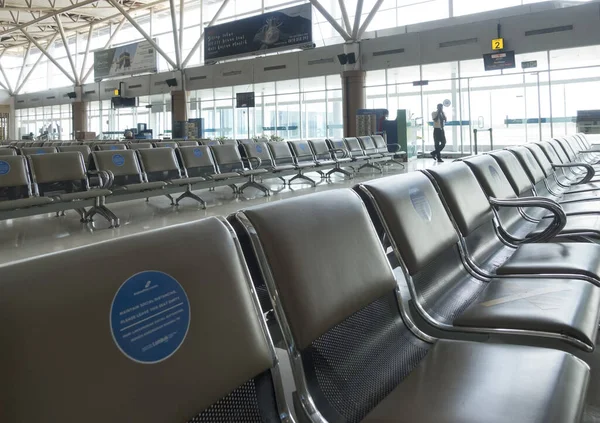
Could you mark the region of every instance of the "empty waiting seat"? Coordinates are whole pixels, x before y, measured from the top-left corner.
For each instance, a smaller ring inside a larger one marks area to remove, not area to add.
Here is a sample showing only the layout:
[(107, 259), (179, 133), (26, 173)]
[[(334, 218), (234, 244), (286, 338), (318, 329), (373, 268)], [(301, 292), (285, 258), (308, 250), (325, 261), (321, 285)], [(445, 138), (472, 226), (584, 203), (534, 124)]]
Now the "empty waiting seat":
[(149, 142), (137, 142), (133, 143), (129, 143), (128, 148), (133, 150), (144, 149), (154, 148), (153, 144)]
[(97, 151), (92, 153), (93, 158), (96, 170), (108, 172), (112, 178), (109, 188), (115, 195), (122, 195), (135, 192), (139, 192), (151, 190), (162, 189), (167, 183), (160, 181), (152, 182), (148, 182), (140, 166), (136, 151), (130, 150), (124, 150), (120, 151)]
[(421, 423), (556, 423), (577, 422), (581, 414), (589, 376), (587, 364), (570, 354), (546, 348), (433, 339), (405, 323), (398, 285), (365, 207), (356, 194), (349, 190), (339, 190), (294, 198), (249, 209), (237, 214), (238, 220), (252, 241), (273, 301), (278, 321), (282, 324), (297, 386), (299, 401), (295, 411), (313, 421)]
[(0, 159), (0, 211), (7, 211), (46, 205), (53, 201), (51, 198), (39, 197), (31, 183), (30, 174), (27, 159), (23, 156), (2, 156)]
[(177, 141), (178, 146), (181, 147), (197, 146), (198, 144), (198, 142), (196, 141)]
[(326, 176), (328, 177), (334, 173), (340, 173), (351, 178), (353, 177), (353, 173), (342, 168), (342, 165), (351, 162), (352, 158), (344, 156), (344, 150), (331, 149), (331, 148), (327, 140), (311, 140), (309, 142), (313, 150), (316, 163), (320, 166), (328, 166), (334, 164), (334, 167), (327, 172)]
[(41, 147), (26, 147), (20, 148), (21, 155), (49, 154), (56, 153), (57, 151), (56, 147), (43, 147), (39, 146)]
[(308, 141), (289, 141), (288, 144), (294, 156), (294, 163), (298, 172), (295, 176), (288, 181), (290, 185), (295, 179), (302, 179), (310, 183), (311, 185), (316, 186), (316, 182), (304, 174), (306, 172), (315, 171), (316, 164), (314, 155)]
[(17, 155), (17, 151), (15, 148), (9, 147), (1, 147), (0, 150), (0, 156), (12, 156)]
[(187, 177), (192, 177), (213, 178), (218, 173), (209, 147), (207, 146), (186, 146), (177, 148), (177, 154)]
[[(284, 399), (276, 355), (253, 293), (250, 280), (229, 227), (216, 217), (187, 224), (61, 252), (3, 266), (0, 290), (0, 339), (11, 339), (0, 351), (0, 371), (4, 377), (0, 392), (4, 399), (0, 412), (0, 422), (36, 421), (75, 422), (83, 416), (88, 423), (125, 422), (235, 422), (294, 423)], [(210, 276), (210, 281), (204, 281), (193, 268), (199, 268)]]
[(127, 149), (127, 145), (123, 143), (109, 144), (104, 143), (102, 144), (96, 144), (94, 148), (98, 151), (119, 150), (125, 150)]
[(267, 187), (260, 183), (256, 182), (255, 177), (269, 172), (265, 169), (247, 169), (244, 165), (237, 145), (229, 144), (223, 145), (215, 145), (210, 147), (212, 153), (215, 159), (215, 164), (219, 170), (219, 174), (213, 178), (216, 180), (233, 178), (237, 176), (243, 176), (248, 177), (248, 181), (243, 185), (233, 191), (242, 192), (249, 187), (253, 187), (260, 190), (266, 195), (270, 195), (270, 191)]

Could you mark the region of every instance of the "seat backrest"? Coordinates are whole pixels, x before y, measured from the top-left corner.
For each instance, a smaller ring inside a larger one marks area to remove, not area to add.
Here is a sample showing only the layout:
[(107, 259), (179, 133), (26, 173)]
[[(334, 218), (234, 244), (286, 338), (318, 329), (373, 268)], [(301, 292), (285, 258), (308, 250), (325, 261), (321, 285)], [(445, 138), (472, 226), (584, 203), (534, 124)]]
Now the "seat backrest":
[(114, 185), (119, 186), (137, 183), (145, 182), (143, 174), (136, 151), (130, 150), (124, 150), (120, 151), (98, 151), (92, 152), (93, 161), (95, 165), (95, 169), (102, 171), (110, 171), (114, 176)]
[(361, 144), (358, 138), (352, 137), (348, 138), (344, 138), (345, 143), (351, 155), (351, 156), (355, 157), (356, 156), (360, 156), (364, 155), (364, 152)]
[[(278, 396), (280, 384), (274, 350), (258, 308), (239, 248), (230, 228), (216, 217), (43, 256), (2, 266), (2, 283), (0, 287), (0, 339), (12, 339), (0, 352), (0, 370), (2, 374), (0, 422), (34, 421), (73, 422), (84, 416), (88, 423), (114, 422), (140, 422), (153, 423), (199, 421), (264, 422), (273, 423), (288, 415), (284, 398)], [(60, 300), (48, 301), (60, 292)], [(202, 268), (202, 275), (191, 269)], [(113, 259), (127, 256), (126, 261)]]
[(215, 175), (217, 172), (209, 146), (192, 146), (178, 147), (177, 152), (178, 156), (187, 176), (192, 177), (206, 177)]
[(90, 157), (91, 151), (88, 145), (64, 145), (59, 147), (58, 146), (58, 151), (61, 152), (80, 152), (83, 156), (86, 161), (86, 163), (89, 157)]
[(0, 157), (0, 199), (7, 199), (11, 200), (32, 196), (32, 188), (28, 164), (25, 156), (18, 156), (4, 156)]
[(161, 141), (155, 143), (155, 147), (159, 148), (160, 147), (166, 147), (173, 148), (173, 149), (178, 147), (178, 143), (175, 141)]
[(177, 145), (178, 143), (179, 147), (182, 147), (197, 146), (198, 144), (198, 142), (196, 141), (177, 141)]
[(130, 149), (134, 150), (145, 149), (154, 148), (153, 144), (149, 142), (137, 142), (135, 143), (130, 143), (128, 147)]
[(310, 140), (309, 142), (311, 146), (314, 153), (315, 159), (321, 161), (328, 161), (332, 160), (332, 156), (330, 150), (327, 140), (321, 139), (323, 140)]
[(201, 140), (199, 143), (203, 145), (209, 146), (213, 146), (220, 145), (222, 144), (220, 140)]
[(378, 154), (378, 149), (373, 140), (370, 136), (361, 136), (363, 137), (359, 137), (359, 141), (365, 153), (368, 155)]
[(524, 196), (531, 195), (533, 186), (531, 181), (528, 175), (516, 156), (508, 150), (499, 150), (489, 153), (497, 162), (510, 183), (514, 191), (520, 196)]
[(521, 146), (508, 149), (516, 156), (529, 178), (532, 183), (536, 185), (545, 180), (546, 176), (543, 170), (533, 154), (530, 150), (522, 146)]
[(56, 153), (57, 151), (55, 147), (24, 147), (20, 149), (22, 155), (32, 155), (45, 154), (49, 154)]
[(578, 159), (579, 155), (575, 152), (569, 143), (563, 138), (556, 138), (555, 140), (562, 148), (565, 153), (569, 158), (569, 161), (574, 162), (578, 161)]
[(31, 143), (31, 147), (43, 147), (45, 143), (45, 141), (36, 141)]
[(17, 155), (17, 150), (13, 148), (9, 147), (4, 147), (0, 148), (0, 156), (12, 156)]
[(564, 163), (561, 157), (557, 153), (551, 143), (546, 141), (547, 142), (541, 142), (537, 144), (546, 157), (552, 164), (557, 165)]
[(376, 146), (379, 153), (388, 153), (389, 151), (386, 141), (381, 135), (372, 135), (371, 137)]
[(221, 145), (214, 145), (210, 147), (212, 153), (215, 159), (215, 161), (220, 173), (239, 172), (244, 170), (244, 166), (237, 145), (229, 144)]
[(114, 144), (96, 144), (94, 148), (98, 151), (106, 151), (113, 150), (111, 151), (120, 150), (125, 150), (127, 149), (127, 145), (123, 143), (118, 143)]
[(493, 212), (490, 204), (478, 181), (468, 165), (462, 162), (454, 162), (426, 170), (434, 177), (442, 195), (463, 236), (467, 237), (484, 223), (492, 221), (493, 217)]
[(432, 183), (426, 175), (420, 172), (411, 172), (407, 174), (388, 177), (366, 182), (359, 185), (358, 192), (368, 192), (372, 197), (377, 207), (378, 215), (374, 220), (380, 219), (386, 224), (410, 275), (415, 275), (424, 269), (438, 257), (450, 249), (455, 249), (459, 239), (455, 229)]
[(37, 186), (40, 195), (46, 195), (51, 193), (88, 191), (89, 187), (86, 165), (83, 156), (79, 151), (50, 154), (41, 154), (28, 156), (33, 181)]
[(552, 147), (555, 153), (563, 164), (567, 164), (571, 162), (570, 161), (569, 157), (560, 143), (554, 139), (551, 139), (547, 144)]
[(294, 164), (294, 157), (287, 142), (282, 142), (272, 141), (267, 143), (270, 150), (271, 155), (273, 158), (276, 165), (285, 165)]
[[(252, 144), (256, 142), (252, 139), (241, 139), (237, 141), (239, 142), (237, 143), (242, 144)], [(265, 142), (264, 140), (260, 140), (260, 142)]]
[(238, 145), (238, 144), (237, 140), (233, 139), (225, 139), (220, 142), (224, 145)]
[(537, 143), (529, 143), (524, 146), (529, 149), (535, 158), (538, 164), (542, 169), (547, 179), (555, 173), (551, 162), (541, 148)]
[(299, 395), (314, 403), (327, 422), (360, 422), (418, 363), (428, 350), (417, 346), (414, 336), (404, 326), (394, 294), (397, 284), (377, 234), (362, 201), (350, 190), (334, 190), (267, 204), (240, 212), (237, 217), (246, 229), (261, 260), (263, 278), (266, 274), (278, 320), (288, 330), (284, 330), (291, 357), (299, 366), (292, 366), (298, 380), (309, 380), (307, 386), (298, 385)]
[(136, 151), (141, 165), (142, 170), (146, 175), (146, 177), (149, 182), (161, 181), (169, 181), (175, 179), (181, 178), (181, 171), (174, 149), (169, 147), (157, 147), (159, 148), (147, 149), (140, 149)]
[[(271, 168), (273, 165), (273, 160), (270, 154), (269, 148), (266, 143), (260, 142), (254, 143), (249, 144), (241, 144), (241, 148), (242, 147), (247, 158), (257, 158), (261, 160), (260, 168)], [(253, 169), (257, 168), (256, 166), (257, 162), (251, 159), (249, 162)]]
[(462, 161), (468, 165), (487, 195), (494, 198), (503, 199), (516, 198), (517, 194), (510, 183), (497, 161), (491, 155), (481, 155), (469, 157)]
[(312, 150), (308, 141), (289, 141), (288, 143), (296, 159), (296, 163), (310, 163), (314, 164), (315, 160)]

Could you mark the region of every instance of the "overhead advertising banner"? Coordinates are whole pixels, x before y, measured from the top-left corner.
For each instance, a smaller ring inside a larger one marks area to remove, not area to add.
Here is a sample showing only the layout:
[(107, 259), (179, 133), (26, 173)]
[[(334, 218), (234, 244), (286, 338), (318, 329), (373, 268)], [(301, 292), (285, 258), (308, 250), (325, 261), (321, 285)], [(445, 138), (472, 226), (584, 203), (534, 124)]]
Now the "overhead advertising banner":
[(266, 53), (272, 50), (292, 49), (296, 46), (312, 43), (312, 10), (311, 3), (296, 6), (206, 28), (204, 42), (205, 61), (215, 61), (227, 57)]
[(144, 40), (139, 42), (99, 51), (94, 52), (94, 77), (96, 81), (116, 76), (137, 74), (147, 72), (157, 72), (157, 53), (154, 48), (148, 41)]

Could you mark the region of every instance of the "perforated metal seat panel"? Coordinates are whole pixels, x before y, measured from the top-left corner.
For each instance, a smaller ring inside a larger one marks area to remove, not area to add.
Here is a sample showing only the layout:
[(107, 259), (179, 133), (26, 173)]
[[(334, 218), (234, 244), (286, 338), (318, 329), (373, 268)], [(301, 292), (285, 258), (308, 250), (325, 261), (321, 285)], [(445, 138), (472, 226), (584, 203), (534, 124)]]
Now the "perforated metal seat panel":
[(362, 309), (328, 331), (316, 340), (301, 354), (309, 384), (309, 389), (318, 408), (327, 420), (331, 422), (358, 423), (402, 381), (418, 364), (428, 352), (429, 346), (412, 335), (404, 325), (399, 314), (395, 294), (391, 292)]

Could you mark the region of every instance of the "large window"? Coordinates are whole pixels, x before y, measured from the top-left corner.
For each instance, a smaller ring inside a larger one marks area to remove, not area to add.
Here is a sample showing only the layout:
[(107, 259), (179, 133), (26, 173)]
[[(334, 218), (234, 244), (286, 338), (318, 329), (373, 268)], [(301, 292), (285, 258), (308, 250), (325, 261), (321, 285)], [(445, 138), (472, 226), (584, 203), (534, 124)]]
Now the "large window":
[[(204, 119), (204, 136), (211, 138), (226, 138), (245, 139), (249, 137), (268, 137), (275, 136), (287, 139), (341, 137), (343, 132), (341, 81), (338, 75), (237, 86), (194, 91), (190, 93), (189, 100), (190, 117), (200, 117)], [(235, 108), (235, 93), (255, 91), (255, 107), (248, 109), (243, 108), (239, 109)]]

